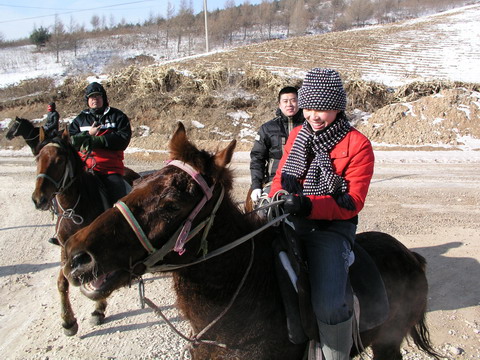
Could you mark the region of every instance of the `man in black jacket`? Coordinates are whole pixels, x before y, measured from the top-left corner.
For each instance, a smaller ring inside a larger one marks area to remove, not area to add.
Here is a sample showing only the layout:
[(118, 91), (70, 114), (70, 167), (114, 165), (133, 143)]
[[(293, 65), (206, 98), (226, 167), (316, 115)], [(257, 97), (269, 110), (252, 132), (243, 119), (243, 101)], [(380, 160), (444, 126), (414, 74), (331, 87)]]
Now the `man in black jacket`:
[(124, 170), (124, 152), (130, 141), (132, 133), (129, 118), (120, 110), (109, 106), (107, 95), (102, 85), (96, 82), (91, 82), (85, 90), (85, 99), (89, 108), (82, 111), (72, 122), (69, 127), (69, 132), (73, 146), (78, 150), (87, 167), (95, 172), (105, 185), (109, 200), (112, 204), (129, 192), (130, 186), (123, 180)]
[(49, 102), (47, 109), (48, 111), (47, 116), (47, 120), (43, 127), (47, 137), (53, 137), (58, 133), (59, 127), (59, 118), (60, 118), (59, 114), (56, 110), (56, 106), (55, 102), (51, 102), (50, 104)]
[(263, 124), (257, 133), (253, 147), (250, 153), (251, 163), (250, 161), (251, 183), (251, 199), (254, 203), (261, 197), (264, 185), (272, 181), (283, 153), (283, 148), (289, 135), (291, 130), (304, 122), (303, 111), (298, 108), (298, 90), (294, 87), (283, 87), (278, 94), (278, 107), (275, 118)]

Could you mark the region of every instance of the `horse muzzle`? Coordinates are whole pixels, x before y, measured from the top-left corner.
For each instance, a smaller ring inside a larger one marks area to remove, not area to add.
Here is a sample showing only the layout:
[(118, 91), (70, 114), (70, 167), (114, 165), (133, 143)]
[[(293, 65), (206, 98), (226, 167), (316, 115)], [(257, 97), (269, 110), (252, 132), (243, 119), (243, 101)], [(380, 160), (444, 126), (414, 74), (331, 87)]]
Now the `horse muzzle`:
[(36, 194), (36, 192), (35, 191), (32, 195), (32, 200), (35, 205), (36, 209), (41, 210), (45, 210), (43, 211), (49, 210), (50, 206), (50, 202), (49, 199), (42, 194)]

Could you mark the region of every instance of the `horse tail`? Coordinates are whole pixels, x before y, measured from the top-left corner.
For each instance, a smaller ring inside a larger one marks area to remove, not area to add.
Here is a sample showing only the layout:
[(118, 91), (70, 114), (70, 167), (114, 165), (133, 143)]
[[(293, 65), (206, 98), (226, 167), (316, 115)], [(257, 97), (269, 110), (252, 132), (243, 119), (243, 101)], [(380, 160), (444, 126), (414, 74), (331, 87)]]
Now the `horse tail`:
[[(427, 307), (426, 300), (421, 312), (420, 319), (410, 331), (410, 335), (414, 342), (417, 347), (436, 359), (440, 360), (441, 355), (433, 349), (431, 344), (430, 335), (426, 322), (426, 313)], [(417, 253), (413, 252), (413, 254), (421, 266), (424, 272), (426, 267), (426, 259), (422, 256)]]
[(440, 360), (441, 355), (433, 349), (430, 340), (430, 336), (429, 331), (426, 324), (425, 311), (423, 311), (419, 322), (411, 329), (410, 334), (414, 342), (418, 348), (422, 350), (426, 353), (438, 360)]

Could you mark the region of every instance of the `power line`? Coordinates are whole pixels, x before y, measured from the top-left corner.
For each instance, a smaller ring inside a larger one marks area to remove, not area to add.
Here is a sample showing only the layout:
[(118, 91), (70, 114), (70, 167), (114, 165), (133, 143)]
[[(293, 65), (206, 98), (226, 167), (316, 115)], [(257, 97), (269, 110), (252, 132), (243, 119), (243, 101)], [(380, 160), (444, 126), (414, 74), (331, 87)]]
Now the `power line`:
[(53, 8), (39, 7), (28, 6), (16, 5), (4, 4), (0, 4), (0, 6), (6, 7), (19, 8), (32, 9), (49, 10), (73, 10), (71, 9)]
[[(84, 9), (72, 10), (60, 13), (54, 14), (44, 15), (25, 18), (15, 19), (0, 21), (0, 24), (20, 21), (37, 19), (40, 18), (49, 17), (55, 15), (63, 15), (81, 12), (97, 10), (116, 7), (126, 5), (141, 3), (150, 2), (155, 0), (143, 0), (141, 1), (128, 2), (124, 3), (118, 4), (99, 7), (93, 8)], [(38, 9), (53, 10), (55, 9), (42, 8), (36, 8)], [(5, 6), (5, 5), (0, 4), (0, 5)]]

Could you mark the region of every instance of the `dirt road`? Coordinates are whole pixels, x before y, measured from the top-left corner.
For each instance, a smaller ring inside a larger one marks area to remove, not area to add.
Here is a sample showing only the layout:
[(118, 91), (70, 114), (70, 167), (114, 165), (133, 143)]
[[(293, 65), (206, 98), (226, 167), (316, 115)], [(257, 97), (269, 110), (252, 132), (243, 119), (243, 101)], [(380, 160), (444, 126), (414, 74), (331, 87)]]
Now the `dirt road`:
[[(54, 234), (54, 221), (49, 213), (36, 211), (30, 199), (35, 177), (35, 164), (32, 157), (14, 158), (0, 157), (0, 352), (2, 359), (180, 359), (185, 342), (149, 310), (139, 308), (137, 287), (120, 289), (109, 298), (106, 323), (100, 326), (91, 326), (88, 321), (94, 303), (81, 295), (76, 287), (71, 290), (72, 304), (79, 320), (79, 333), (73, 337), (63, 336), (60, 319), (56, 280), (59, 269), (59, 249), (45, 240)], [(434, 347), (443, 354), (455, 359), (480, 359), (480, 190), (480, 160), (469, 163), (411, 163), (407, 161), (391, 163), (387, 161), (378, 163), (365, 210), (361, 214), (359, 231), (374, 230), (387, 232), (427, 258), (430, 288), (428, 322)], [(181, 331), (188, 335), (189, 325), (179, 317), (174, 305), (175, 299), (170, 287), (170, 277), (165, 274), (145, 275), (146, 293)], [(236, 189), (239, 200), (243, 199), (249, 184), (247, 161), (236, 161), (233, 165), (238, 176)], [(403, 349), (405, 359), (429, 359), (407, 343)], [(131, 163), (127, 157), (127, 164), (138, 171), (153, 169), (155, 165)]]

